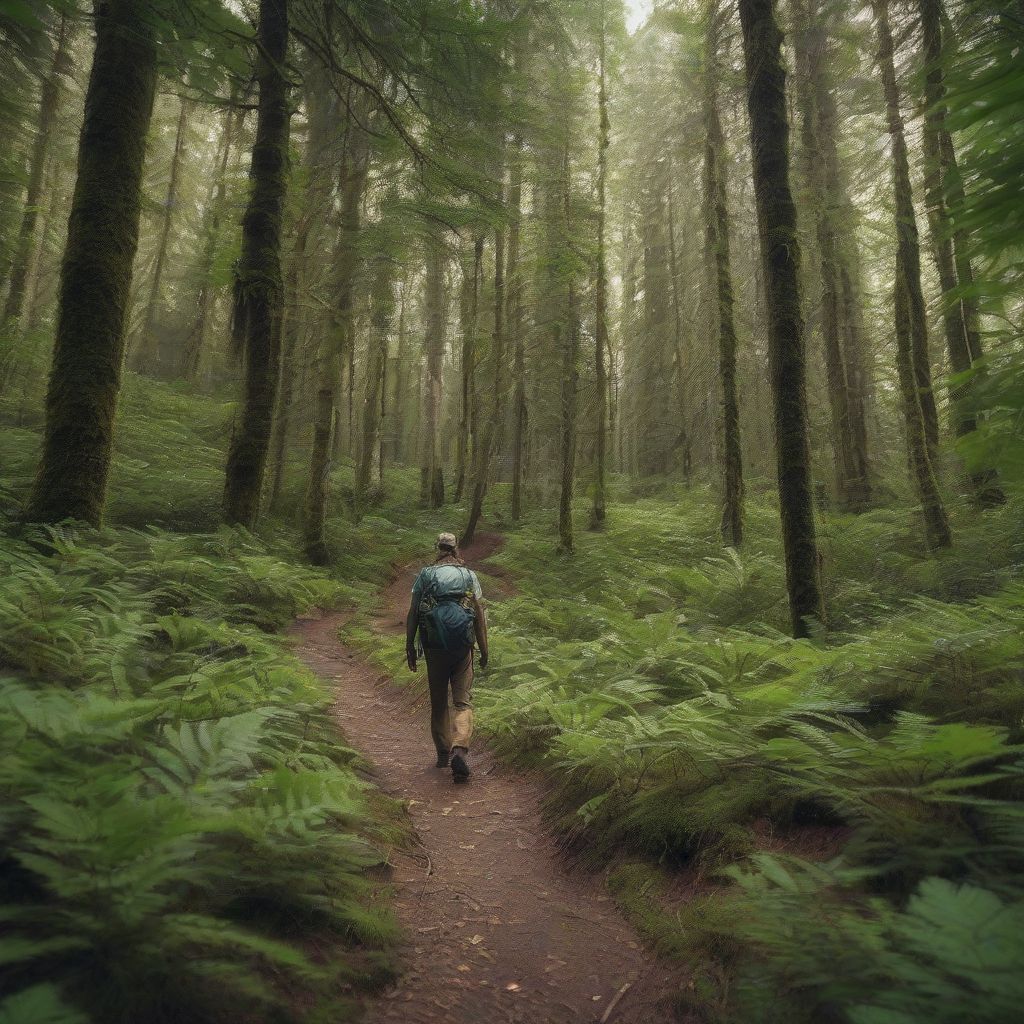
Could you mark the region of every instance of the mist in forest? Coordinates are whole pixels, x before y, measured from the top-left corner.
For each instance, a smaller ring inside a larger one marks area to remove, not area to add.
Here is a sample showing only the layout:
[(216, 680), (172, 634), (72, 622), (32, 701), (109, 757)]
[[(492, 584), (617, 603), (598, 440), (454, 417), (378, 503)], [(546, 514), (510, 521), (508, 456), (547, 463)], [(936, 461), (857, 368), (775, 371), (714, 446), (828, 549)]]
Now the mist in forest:
[[(984, 0), (0, 0), (0, 1023), (7, 1024), (505, 1020), (736, 1024), (989, 1024), (1020, 1019), (1024, 944), (1024, 10)], [(453, 780), (418, 659), (401, 640), (429, 612), (408, 597), (421, 567), (445, 560), (472, 568), (468, 667), (450, 716), (472, 709), (477, 731)]]

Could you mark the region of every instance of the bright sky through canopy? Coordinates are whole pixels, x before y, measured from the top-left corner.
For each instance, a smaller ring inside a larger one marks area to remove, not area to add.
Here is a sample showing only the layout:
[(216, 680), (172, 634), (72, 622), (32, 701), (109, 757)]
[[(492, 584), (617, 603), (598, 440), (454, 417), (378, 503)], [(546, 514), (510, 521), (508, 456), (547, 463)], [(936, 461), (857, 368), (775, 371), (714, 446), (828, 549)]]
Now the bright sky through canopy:
[(626, 5), (626, 22), (628, 30), (631, 34), (635, 32), (640, 25), (644, 22), (651, 12), (653, 4), (653, 0), (627, 0)]

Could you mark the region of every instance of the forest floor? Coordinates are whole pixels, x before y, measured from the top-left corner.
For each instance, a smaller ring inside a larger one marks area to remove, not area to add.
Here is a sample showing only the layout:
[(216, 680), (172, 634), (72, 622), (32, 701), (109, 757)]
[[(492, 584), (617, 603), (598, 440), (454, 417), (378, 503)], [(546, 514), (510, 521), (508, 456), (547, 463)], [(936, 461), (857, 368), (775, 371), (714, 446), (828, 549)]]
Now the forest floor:
[[(336, 714), (347, 741), (373, 764), (379, 786), (406, 804), (416, 839), (410, 849), (391, 852), (396, 911), (406, 934), (400, 981), (367, 1006), (368, 1024), (498, 1021), (552, 1024), (579, 1022), (607, 1024), (654, 1024), (675, 1020), (670, 1001), (680, 982), (679, 975), (646, 950), (604, 892), (599, 880), (566, 862), (542, 816), (542, 781), (505, 765), (479, 742), (474, 742), (470, 784), (454, 787), (450, 772), (435, 767), (425, 682), (413, 692), (403, 689), (338, 637), (351, 612), (299, 619), (292, 631), (298, 657), (329, 682), (337, 698)], [(416, 564), (401, 569), (383, 595), (371, 627), (383, 642), (400, 644)], [(463, 553), (470, 567), (500, 550), (502, 537), (484, 533)], [(494, 577), (501, 570), (481, 567)]]

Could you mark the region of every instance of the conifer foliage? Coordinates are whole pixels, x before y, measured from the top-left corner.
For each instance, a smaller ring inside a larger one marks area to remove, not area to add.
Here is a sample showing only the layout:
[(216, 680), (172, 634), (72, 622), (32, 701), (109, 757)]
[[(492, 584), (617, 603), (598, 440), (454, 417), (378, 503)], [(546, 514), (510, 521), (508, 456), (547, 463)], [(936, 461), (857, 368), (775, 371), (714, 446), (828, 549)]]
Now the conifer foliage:
[[(378, 882), (402, 815), (368, 783), (329, 714), (329, 690), (293, 660), (278, 633), (310, 608), (370, 607), (376, 587), (440, 530), (506, 533), (489, 670), (477, 681), (481, 728), (501, 756), (546, 778), (554, 823), (583, 868), (600, 860), (611, 894), (654, 948), (687, 964), (686, 1012), (717, 1022), (1010, 1021), (1020, 1004), (1022, 628), (1024, 441), (1024, 26), (1017, 6), (986, 0), (230, 0), (0, 0), (0, 921), (0, 1021), (33, 1022), (343, 1020), (393, 972), (395, 928)], [(365, 653), (394, 669), (400, 656), (375, 637)]]

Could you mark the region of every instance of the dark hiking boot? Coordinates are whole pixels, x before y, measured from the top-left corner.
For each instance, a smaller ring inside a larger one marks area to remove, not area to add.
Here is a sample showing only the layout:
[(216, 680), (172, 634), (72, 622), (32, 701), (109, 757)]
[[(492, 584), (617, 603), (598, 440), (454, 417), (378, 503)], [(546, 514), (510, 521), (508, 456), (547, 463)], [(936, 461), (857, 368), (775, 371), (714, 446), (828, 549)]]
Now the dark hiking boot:
[(441, 768), (447, 768), (449, 765), (449, 753), (446, 751), (438, 751), (437, 756), (436, 767)]
[(451, 768), (454, 782), (463, 782), (467, 781), (470, 775), (470, 770), (466, 756), (468, 752), (463, 748), (455, 748), (451, 757)]

